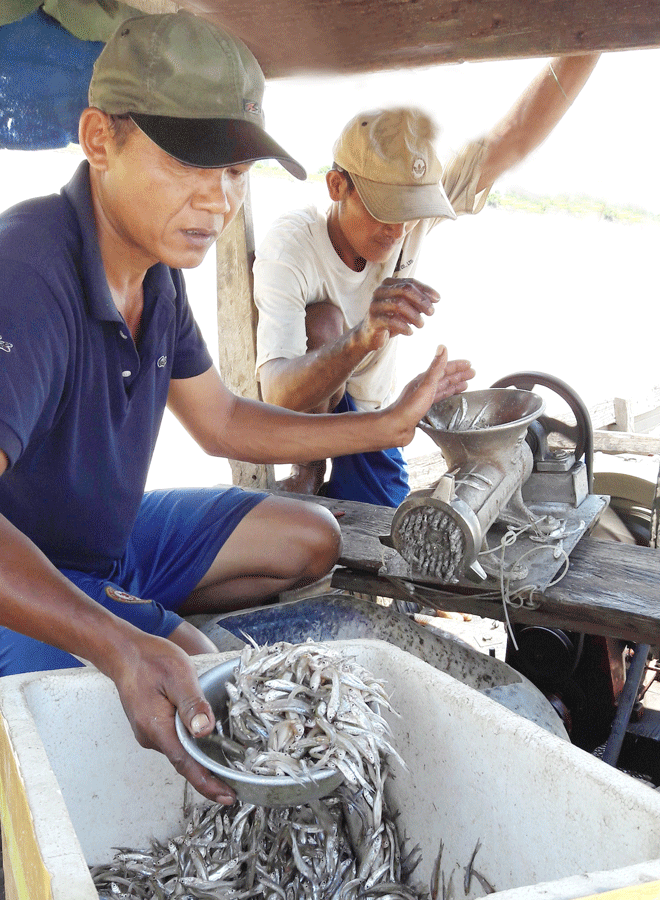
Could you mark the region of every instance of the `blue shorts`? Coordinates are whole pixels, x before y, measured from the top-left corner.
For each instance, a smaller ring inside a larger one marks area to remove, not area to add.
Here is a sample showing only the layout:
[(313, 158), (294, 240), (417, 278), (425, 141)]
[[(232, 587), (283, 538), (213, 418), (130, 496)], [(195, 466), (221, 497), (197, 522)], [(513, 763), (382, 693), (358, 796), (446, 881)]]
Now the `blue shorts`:
[[(235, 487), (225, 489), (211, 488), (151, 491), (145, 495), (124, 556), (116, 562), (109, 574), (98, 575), (63, 569), (62, 573), (86, 594), (116, 615), (148, 633), (168, 637), (183, 620), (175, 613), (206, 573), (227, 539), (245, 515), (267, 496), (263, 493), (247, 492)], [(82, 664), (68, 653), (5, 628), (0, 628), (0, 675), (74, 667)]]
[[(320, 492), (325, 496), (336, 499), (358, 501), (381, 506), (398, 507), (409, 494), (409, 484), (405, 461), (399, 449), (394, 448), (382, 451), (376, 451), (337, 457), (332, 462), (332, 471), (329, 479)], [(355, 402), (346, 392), (333, 412), (338, 413), (356, 411)]]

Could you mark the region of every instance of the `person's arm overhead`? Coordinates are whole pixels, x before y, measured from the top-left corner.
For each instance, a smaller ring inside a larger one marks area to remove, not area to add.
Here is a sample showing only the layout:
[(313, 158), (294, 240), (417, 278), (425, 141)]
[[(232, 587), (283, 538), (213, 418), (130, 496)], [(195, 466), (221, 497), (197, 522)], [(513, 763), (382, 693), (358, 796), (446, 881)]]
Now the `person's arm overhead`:
[(566, 56), (553, 59), (532, 82), (509, 111), (491, 130), (486, 137), (486, 150), (477, 187), (477, 193), (491, 186), (499, 176), (522, 160), (546, 138), (571, 105), (588, 79), (601, 54), (586, 54), (577, 56)]

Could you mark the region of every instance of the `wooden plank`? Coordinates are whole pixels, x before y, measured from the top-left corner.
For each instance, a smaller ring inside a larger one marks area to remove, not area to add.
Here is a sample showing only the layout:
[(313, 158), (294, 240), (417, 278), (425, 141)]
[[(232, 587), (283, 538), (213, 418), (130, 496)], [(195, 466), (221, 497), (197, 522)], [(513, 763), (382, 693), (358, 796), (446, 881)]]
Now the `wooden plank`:
[(656, 646), (660, 643), (660, 604), (658, 600), (658, 586), (660, 582), (660, 555), (655, 549), (593, 539), (584, 537), (571, 554), (569, 571), (563, 580), (546, 591), (540, 612), (549, 611), (567, 627), (591, 633), (649, 643)]
[[(514, 622), (543, 625), (640, 642), (648, 642), (655, 646), (660, 645), (660, 607), (657, 587), (660, 576), (660, 554), (650, 549), (583, 538), (571, 555), (569, 572), (558, 585), (547, 590), (536, 609), (508, 607), (509, 619)], [(414, 593), (404, 589), (403, 582), (390, 581), (371, 571), (358, 568), (354, 557), (351, 534), (342, 528), (349, 566), (335, 571), (332, 582), (335, 587), (399, 599), (415, 599), (422, 604), (446, 611), (455, 611), (505, 621), (502, 600), (489, 597), (476, 589), (470, 592), (441, 588), (434, 590), (426, 585), (417, 585)]]
[[(660, 646), (660, 605), (658, 594), (660, 579), (660, 553), (653, 549), (584, 537), (571, 554), (569, 571), (557, 585), (546, 590), (537, 609), (509, 608), (510, 620), (530, 624), (543, 624)], [(396, 552), (380, 544), (379, 536), (389, 534), (394, 510), (367, 504), (296, 495), (300, 499), (321, 504), (336, 514), (342, 531), (343, 543), (339, 566), (333, 575), (333, 585), (339, 588), (399, 599), (411, 599), (400, 580), (391, 580), (378, 575), (385, 556)], [(502, 600), (490, 598), (477, 588), (460, 589), (441, 585), (433, 587), (416, 585), (420, 602), (448, 611), (455, 611), (504, 620)]]
[[(249, 191), (244, 206), (216, 245), (217, 261), (217, 304), (219, 367), (224, 382), (235, 394), (252, 399), (261, 399), (255, 374), (257, 310), (253, 303), (252, 278), (252, 265), (254, 257), (254, 242)], [(273, 487), (275, 483), (273, 467), (230, 460), (233, 483), (244, 487), (259, 488)]]
[(446, 463), (440, 452), (436, 451), (434, 453), (414, 458), (407, 461), (410, 490), (413, 491), (428, 487), (435, 484), (447, 469)]
[(626, 401), (631, 405), (633, 417), (637, 417), (660, 406), (660, 386), (654, 386), (645, 394), (630, 398)]
[(611, 397), (610, 399), (597, 403), (589, 409), (592, 425), (594, 429), (605, 429), (609, 426), (615, 424), (614, 401)]
[(594, 450), (614, 454), (622, 453), (647, 454), (660, 454), (660, 436), (633, 432), (595, 430), (594, 435)]
[(660, 386), (655, 386), (646, 393), (632, 398), (621, 398), (617, 397), (597, 404), (590, 408), (590, 415), (594, 429), (613, 429), (632, 432), (647, 432), (657, 427), (660, 420)]
[[(660, 427), (660, 404), (654, 407), (635, 415), (634, 422), (634, 431), (638, 433), (647, 433), (652, 432)], [(633, 410), (635, 409), (633, 404)]]
[(241, 37), (256, 54), (268, 78), (317, 72), (351, 73), (474, 60), (533, 57), (601, 50), (627, 49), (660, 46), (660, 0), (506, 0), (395, 0), (249, 0), (182, 0), (181, 5), (220, 23)]
[[(413, 600), (424, 606), (447, 612), (459, 612), (500, 621), (505, 621), (504, 611), (501, 601), (485, 596), (480, 592), (466, 593), (439, 590), (431, 591), (417, 587), (415, 591), (406, 590), (402, 582), (383, 578), (365, 571), (340, 566), (333, 571), (331, 584), (336, 589), (408, 601)], [(532, 624), (535, 622), (549, 624), (545, 616), (519, 614), (518, 610), (511, 610), (510, 621)]]

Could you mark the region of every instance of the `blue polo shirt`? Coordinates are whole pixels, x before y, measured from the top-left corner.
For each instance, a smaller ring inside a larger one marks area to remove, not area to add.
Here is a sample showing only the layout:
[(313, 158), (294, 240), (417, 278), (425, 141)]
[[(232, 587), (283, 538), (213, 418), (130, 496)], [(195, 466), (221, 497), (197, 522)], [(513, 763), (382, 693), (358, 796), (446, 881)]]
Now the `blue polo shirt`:
[(37, 545), (57, 567), (104, 574), (123, 553), (143, 495), (146, 478), (166, 402), (171, 378), (188, 378), (205, 372), (213, 363), (188, 305), (182, 273), (158, 263), (144, 277), (144, 307), (140, 338), (137, 346), (111, 297), (101, 259), (91, 201), (88, 164), (84, 162), (60, 193), (19, 204), (0, 216), (0, 444), (11, 464), (0, 480), (0, 512)]

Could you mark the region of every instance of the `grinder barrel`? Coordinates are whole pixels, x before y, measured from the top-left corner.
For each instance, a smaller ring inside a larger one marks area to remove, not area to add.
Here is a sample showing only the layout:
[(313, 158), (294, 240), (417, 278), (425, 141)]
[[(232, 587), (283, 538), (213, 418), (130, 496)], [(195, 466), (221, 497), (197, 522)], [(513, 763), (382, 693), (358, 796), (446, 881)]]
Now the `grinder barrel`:
[(528, 391), (505, 389), (492, 389), (456, 395), (435, 404), (419, 425), (441, 449), (448, 468), (433, 492), (424, 491), (412, 493), (397, 510), (392, 521), (392, 543), (405, 560), (423, 573), (449, 583), (475, 564), (486, 533), (509, 503), (515, 503), (516, 518), (524, 508), (520, 490), (533, 469), (533, 457), (525, 438), (529, 424), (543, 413), (545, 404), (541, 397)]

